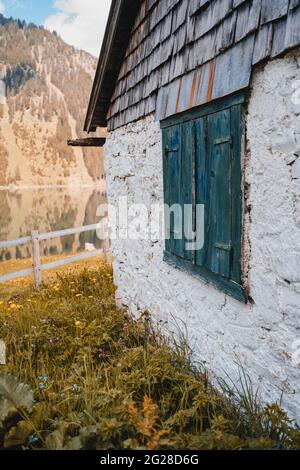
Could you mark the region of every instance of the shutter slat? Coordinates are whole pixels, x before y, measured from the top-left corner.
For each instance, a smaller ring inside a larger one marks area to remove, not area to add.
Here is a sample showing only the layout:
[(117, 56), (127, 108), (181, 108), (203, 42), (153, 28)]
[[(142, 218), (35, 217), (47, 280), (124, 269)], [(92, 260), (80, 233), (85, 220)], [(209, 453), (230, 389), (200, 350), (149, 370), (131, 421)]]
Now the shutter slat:
[[(184, 224), (183, 228), (184, 238), (184, 258), (191, 261), (193, 260), (193, 251), (187, 249), (187, 246), (193, 242), (193, 218), (194, 214), (193, 201), (193, 191), (194, 187), (193, 180), (193, 168), (194, 138), (194, 121), (182, 124), (182, 178), (181, 183), (182, 205), (184, 212)], [(187, 210), (187, 206), (189, 206), (189, 210)]]
[[(169, 197), (169, 207), (173, 208), (177, 205), (182, 207), (182, 168), (181, 135), (181, 125), (176, 125), (169, 128), (166, 133), (165, 154), (167, 173)], [(172, 211), (170, 221), (170, 228), (171, 236), (169, 245), (170, 249), (170, 252), (179, 257), (184, 257), (184, 244), (182, 236), (182, 226), (180, 223), (180, 219), (176, 212)]]
[(244, 130), (243, 109), (241, 105), (231, 107), (231, 130), (233, 138), (232, 179), (232, 232), (233, 258), (231, 279), (240, 285), (242, 281), (242, 264), (241, 260), (242, 256), (242, 240), (243, 222), (242, 211), (243, 203), (242, 180), (242, 166), (241, 162), (242, 148), (242, 137), (244, 134)]
[[(170, 191), (169, 168), (168, 160), (169, 156), (168, 150), (169, 138), (169, 131), (165, 130), (162, 135), (163, 151), (163, 170), (164, 192), (164, 204), (169, 206), (170, 202)], [(165, 248), (166, 252), (171, 253), (171, 241), (169, 235), (170, 227), (169, 225), (170, 223), (167, 211), (165, 214)]]
[(206, 205), (207, 181), (207, 156), (206, 133), (206, 118), (200, 118), (195, 121), (195, 144), (196, 166), (196, 204), (200, 205), (200, 204), (204, 205), (204, 227), (200, 226), (202, 221), (196, 220), (197, 228), (204, 231), (204, 246), (196, 252), (196, 265), (202, 267), (205, 265), (208, 239), (206, 231), (207, 227), (207, 219), (208, 213)]
[(209, 219), (208, 226), (209, 247), (206, 267), (212, 272), (230, 279), (231, 272), (232, 256), (231, 234), (232, 226), (231, 222), (232, 216), (231, 191), (231, 160), (232, 148), (231, 141), (230, 110), (228, 109), (207, 117), (209, 151), (208, 180)]

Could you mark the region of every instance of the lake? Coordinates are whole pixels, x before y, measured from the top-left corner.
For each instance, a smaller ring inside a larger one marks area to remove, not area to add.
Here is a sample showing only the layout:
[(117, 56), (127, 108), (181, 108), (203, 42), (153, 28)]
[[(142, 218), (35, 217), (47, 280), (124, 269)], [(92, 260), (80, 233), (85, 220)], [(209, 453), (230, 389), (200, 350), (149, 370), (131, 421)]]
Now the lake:
[[(11, 240), (30, 235), (33, 230), (44, 233), (98, 223), (100, 219), (96, 214), (98, 206), (106, 202), (105, 188), (96, 187), (82, 188), (43, 188), (25, 189), (13, 191), (7, 190), (0, 190), (0, 241)], [(85, 250), (85, 243), (92, 243), (97, 248), (101, 248), (102, 242), (97, 239), (96, 231), (81, 234), (68, 236), (58, 239), (50, 240), (41, 244), (41, 254), (46, 256), (75, 253)], [(0, 250), (0, 261), (32, 257), (30, 244), (5, 250)]]

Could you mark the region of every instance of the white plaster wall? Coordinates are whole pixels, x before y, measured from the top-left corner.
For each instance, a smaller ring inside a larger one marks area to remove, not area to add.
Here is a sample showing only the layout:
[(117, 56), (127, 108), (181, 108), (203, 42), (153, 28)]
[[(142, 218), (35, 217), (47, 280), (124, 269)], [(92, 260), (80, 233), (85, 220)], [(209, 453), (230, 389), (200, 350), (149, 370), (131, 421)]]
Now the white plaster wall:
[[(237, 360), (244, 364), (255, 385), (259, 386), (264, 400), (278, 400), (284, 390), (283, 404), (300, 423), (300, 197), (300, 158), (295, 158), (294, 153), (300, 150), (300, 106), (296, 104), (293, 84), (300, 79), (299, 54), (295, 53), (269, 63), (254, 74), (247, 118), (248, 156), (245, 165), (246, 180), (249, 185), (249, 197), (247, 203), (251, 207), (249, 281), (253, 305), (243, 305), (203, 282), (173, 268), (163, 262), (163, 241), (113, 240), (115, 282), (118, 288), (117, 297), (120, 304), (127, 306), (133, 314), (146, 310), (150, 311), (154, 319), (164, 322), (171, 331), (176, 331), (176, 323), (183, 329), (185, 324), (196, 359), (201, 361), (217, 375), (229, 374), (234, 381), (238, 378)], [(161, 132), (159, 124), (150, 116), (141, 121), (124, 127), (113, 132), (105, 148), (109, 203), (117, 204), (120, 196), (128, 196), (128, 203), (143, 203), (147, 205), (163, 202), (163, 186)]]

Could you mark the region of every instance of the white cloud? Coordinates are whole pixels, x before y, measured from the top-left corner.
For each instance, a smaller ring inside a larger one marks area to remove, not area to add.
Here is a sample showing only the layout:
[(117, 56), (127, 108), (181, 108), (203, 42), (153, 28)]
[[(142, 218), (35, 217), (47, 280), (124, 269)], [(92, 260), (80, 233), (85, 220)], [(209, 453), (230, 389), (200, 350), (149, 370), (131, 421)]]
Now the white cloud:
[(64, 41), (78, 48), (86, 50), (96, 56), (99, 56), (100, 48), (104, 33), (111, 1), (112, 0), (54, 0), (54, 9), (58, 11), (46, 19), (44, 24), (47, 29), (54, 30), (61, 36)]
[(2, 15), (5, 11), (5, 6), (3, 1), (1, 0), (0, 1), (0, 12)]

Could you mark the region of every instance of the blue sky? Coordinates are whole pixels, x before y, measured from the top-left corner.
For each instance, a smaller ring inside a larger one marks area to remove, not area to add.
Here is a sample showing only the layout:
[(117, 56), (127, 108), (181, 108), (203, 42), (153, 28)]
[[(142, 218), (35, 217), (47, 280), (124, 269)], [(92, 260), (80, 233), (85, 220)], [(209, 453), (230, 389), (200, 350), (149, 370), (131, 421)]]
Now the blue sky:
[(47, 29), (56, 31), (62, 38), (66, 42), (78, 48), (86, 50), (95, 56), (98, 56), (108, 16), (111, 0), (0, 0), (0, 13), (2, 13), (7, 17), (13, 17), (40, 25), (44, 25)]
[(39, 25), (44, 24), (45, 20), (55, 11), (53, 7), (53, 0), (3, 0), (5, 7), (5, 16), (11, 17), (10, 16), (21, 19), (24, 19), (28, 22), (33, 22)]

